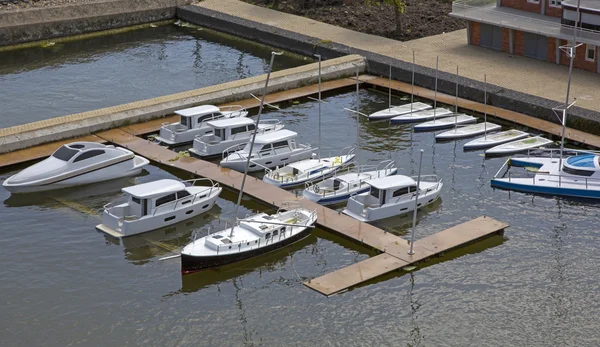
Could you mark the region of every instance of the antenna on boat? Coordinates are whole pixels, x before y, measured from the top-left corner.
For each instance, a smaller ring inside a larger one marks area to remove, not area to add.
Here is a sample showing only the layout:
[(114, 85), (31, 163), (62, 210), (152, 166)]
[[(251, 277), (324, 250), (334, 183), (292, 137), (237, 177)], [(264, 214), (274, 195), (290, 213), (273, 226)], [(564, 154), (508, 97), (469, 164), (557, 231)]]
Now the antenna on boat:
[(415, 206), (413, 214), (413, 218), (411, 235), (410, 242), (410, 249), (408, 253), (409, 255), (413, 255), (414, 253), (413, 247), (416, 222), (418, 205), (418, 201), (420, 188), (421, 172), (423, 153), (423, 149), (421, 149), (420, 152), (419, 170), (418, 171), (417, 183), (415, 201)]
[(487, 139), (487, 76), (488, 75), (484, 74), (484, 139)]
[[(249, 165), (255, 140), (259, 127), (257, 126), (254, 130), (252, 136), (248, 153), (243, 177), (237, 202), (235, 213), (234, 215), (236, 220), (238, 215), (239, 209), (241, 202)], [(259, 124), (260, 118), (263, 108), (266, 95), (267, 94), (268, 84), (274, 61), (275, 56), (284, 54), (281, 52), (271, 52), (271, 58), (265, 82), (264, 88), (259, 107), (256, 124)], [(229, 237), (233, 237), (233, 233), (236, 223), (234, 222), (231, 228), (230, 232)]]
[(412, 73), (411, 92), (411, 106), (410, 111), (412, 115), (413, 112), (414, 94), (415, 67), (415, 52), (413, 48), (412, 54), (413, 52), (412, 69)]
[(434, 101), (434, 123), (436, 119), (437, 100), (437, 94), (438, 80), (439, 56), (437, 56), (436, 59), (436, 69), (435, 82)]
[[(459, 85), (458, 81), (459, 73), (459, 67), (457, 64), (456, 71), (456, 83), (455, 102), (455, 112), (453, 113), (457, 114), (458, 112), (458, 99)], [(457, 125), (457, 117), (455, 117), (455, 131), (456, 133)]]
[(391, 112), (392, 94), (392, 84), (391, 86), (392, 78), (392, 66), (390, 62), (389, 69), (389, 92), (388, 99), (389, 109)]
[(569, 105), (570, 87), (571, 83), (572, 71), (577, 47), (581, 46), (582, 44), (577, 44), (576, 37), (577, 39), (577, 28), (579, 24), (580, 14), (580, 4), (581, 0), (577, 0), (577, 10), (576, 17), (573, 29), (573, 40), (572, 44), (567, 43), (567, 45), (558, 47), (569, 56), (570, 60), (568, 78), (568, 82), (566, 94), (566, 101), (563, 108), (557, 108), (553, 109), (554, 113), (558, 116), (557, 111), (560, 110), (562, 111), (562, 130), (560, 151), (559, 166), (559, 173), (562, 172), (562, 163), (564, 147), (565, 130), (566, 126), (567, 116), (567, 110), (572, 107), (575, 102)]
[(320, 161), (321, 159), (321, 59), (322, 59), (321, 55), (317, 54), (313, 55), (318, 58), (318, 147), (318, 155)]

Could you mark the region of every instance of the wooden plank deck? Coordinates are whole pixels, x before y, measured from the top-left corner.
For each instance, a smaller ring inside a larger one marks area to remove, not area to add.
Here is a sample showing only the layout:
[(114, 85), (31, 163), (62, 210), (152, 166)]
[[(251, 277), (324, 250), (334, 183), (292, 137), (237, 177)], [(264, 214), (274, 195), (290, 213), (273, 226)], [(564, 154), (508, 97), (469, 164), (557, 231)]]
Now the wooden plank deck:
[[(520, 113), (503, 109), (495, 106), (487, 105), (487, 114), (491, 116), (516, 123), (530, 128), (539, 130), (557, 136), (561, 136), (562, 132), (562, 126), (558, 124), (547, 121)], [(570, 128), (565, 128), (565, 138), (577, 142), (596, 147), (600, 147), (600, 136), (595, 135)], [(366, 75), (360, 75), (359, 80), (365, 83), (380, 87), (389, 88), (390, 84), (389, 79)], [(458, 104), (459, 108), (467, 109), (484, 114), (484, 104), (462, 98), (458, 98)], [(414, 86), (415, 96), (434, 100), (434, 91), (422, 87)], [(411, 93), (411, 84), (392, 80), (391, 85), (392, 89), (406, 93)], [(445, 94), (437, 92), (437, 100), (443, 103), (451, 105), (455, 105), (455, 96)]]
[(482, 216), (477, 218), (416, 241), (414, 245), (414, 255), (410, 256), (406, 252), (398, 253), (398, 249), (391, 249), (385, 253), (379, 255), (308, 281), (304, 285), (327, 296), (334, 294), (387, 273), (418, 262), (479, 240), (502, 232), (508, 225), (489, 217)]

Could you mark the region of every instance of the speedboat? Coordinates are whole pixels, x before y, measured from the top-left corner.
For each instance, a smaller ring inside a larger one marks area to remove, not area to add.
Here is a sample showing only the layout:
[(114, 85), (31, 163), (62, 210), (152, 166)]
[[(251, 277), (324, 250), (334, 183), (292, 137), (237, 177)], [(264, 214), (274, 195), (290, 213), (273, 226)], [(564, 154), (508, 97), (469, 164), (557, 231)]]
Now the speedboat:
[[(193, 155), (202, 158), (212, 157), (220, 155), (226, 149), (238, 145), (242, 146), (246, 144), (251, 136), (256, 126), (253, 120), (243, 117), (223, 119), (207, 122), (207, 124), (213, 131), (207, 135), (198, 135), (194, 140), (193, 147), (188, 151)], [(262, 121), (258, 125), (258, 133), (262, 134), (283, 129), (284, 125), (278, 120), (273, 119)]]
[(525, 132), (513, 129), (509, 130), (487, 135), (473, 140), (466, 143), (463, 147), (464, 150), (474, 150), (487, 148), (496, 146), (505, 143), (526, 138), (530, 135)]
[[(404, 214), (415, 210), (415, 200), (417, 189), (417, 183), (414, 178), (401, 175), (394, 175), (371, 180), (366, 182), (369, 186), (369, 191), (367, 192), (354, 195), (349, 199), (346, 207), (343, 211), (343, 213), (363, 222), (368, 222), (382, 219)], [(423, 175), (418, 188), (419, 192), (417, 204), (417, 208), (421, 208), (434, 202), (439, 196), (443, 185), (441, 180), (435, 175)]]
[(368, 117), (370, 121), (384, 120), (387, 119), (420, 111), (427, 110), (433, 107), (429, 105), (421, 102), (414, 102), (406, 104), (399, 106), (390, 106), (387, 108), (376, 112), (369, 115)]
[(229, 228), (195, 239), (181, 250), (181, 272), (185, 274), (194, 272), (204, 269), (225, 265), (270, 252), (298, 241), (310, 235), (310, 229), (315, 224), (317, 217), (316, 212), (301, 208), (294, 208), (287, 211), (280, 210), (274, 214), (260, 213), (244, 218)]
[[(209, 179), (196, 179), (183, 182), (171, 179), (164, 179), (151, 182), (123, 188), (122, 192), (127, 196), (127, 202), (117, 205), (109, 204), (105, 205), (101, 224), (96, 226), (97, 230), (119, 238), (138, 234), (171, 225), (196, 216), (211, 209), (222, 190), (218, 184)], [(211, 186), (195, 186), (196, 182), (208, 181)]]
[(29, 167), (10, 177), (3, 182), (3, 187), (12, 193), (25, 193), (45, 191), (83, 185), (125, 177), (139, 174), (144, 166), (148, 165), (149, 161), (127, 149), (93, 142), (73, 142), (62, 146), (46, 159)]
[(325, 178), (333, 174), (340, 169), (349, 165), (355, 157), (354, 148), (346, 147), (338, 156), (328, 157), (319, 159), (315, 158), (302, 160), (279, 167), (274, 170), (266, 169), (263, 181), (281, 188), (287, 188)]
[(388, 176), (395, 175), (397, 171), (394, 161), (386, 160), (378, 164), (377, 166), (373, 165), (357, 167), (352, 167), (353, 171), (348, 170), (348, 172), (341, 173), (337, 172), (331, 177), (317, 183), (307, 183), (303, 192), (303, 197), (311, 201), (316, 202), (322, 205), (331, 205), (341, 203), (347, 200), (353, 195), (368, 192), (370, 187), (367, 182), (374, 179)]
[(418, 124), (413, 127), (416, 132), (421, 131), (433, 131), (443, 129), (451, 128), (454, 126), (467, 124), (472, 123), (476, 123), (477, 119), (476, 117), (464, 114), (452, 114), (445, 118), (437, 119)]
[(203, 105), (195, 107), (176, 111), (174, 113), (180, 116), (180, 121), (173, 123), (163, 123), (160, 129), (159, 134), (155, 139), (157, 142), (171, 146), (187, 144), (192, 142), (196, 136), (211, 134), (213, 130), (207, 123), (216, 120), (226, 118), (246, 117), (248, 114), (247, 110), (240, 106), (234, 105), (219, 107), (212, 105)]
[(501, 126), (493, 123), (487, 122), (482, 123), (474, 124), (455, 128), (439, 134), (434, 137), (439, 141), (460, 139), (496, 131), (501, 129)]
[(528, 150), (541, 147), (547, 145), (552, 144), (554, 141), (538, 136), (533, 137), (528, 137), (523, 139), (510, 142), (499, 145), (491, 148), (485, 151), (485, 156), (498, 156), (511, 154), (528, 151)]
[(266, 168), (273, 168), (294, 162), (310, 158), (313, 154), (314, 148), (309, 145), (295, 143), (298, 133), (284, 129), (256, 136), (254, 145), (251, 149), (249, 141), (243, 149), (239, 150), (237, 145), (226, 149), (222, 154), (221, 166), (241, 172), (245, 170), (248, 153), (252, 152), (248, 172), (260, 171)]
[(453, 112), (447, 109), (443, 108), (438, 108), (434, 109), (429, 109), (420, 111), (397, 116), (390, 119), (391, 124), (403, 124), (412, 123), (423, 122), (439, 118), (443, 118), (451, 116)]
[[(544, 151), (538, 150), (538, 154), (550, 154), (545, 157), (537, 156), (515, 157), (508, 159), (507, 161), (494, 177), (491, 182), (491, 187), (531, 193), (586, 198), (600, 198), (600, 153), (574, 150), (565, 150), (575, 154), (563, 159), (561, 164), (560, 156), (556, 156), (558, 149)], [(511, 167), (521, 167), (526, 169), (529, 177), (518, 177), (509, 171)], [(500, 174), (507, 167), (506, 173)], [(533, 177), (529, 174), (534, 171)]]

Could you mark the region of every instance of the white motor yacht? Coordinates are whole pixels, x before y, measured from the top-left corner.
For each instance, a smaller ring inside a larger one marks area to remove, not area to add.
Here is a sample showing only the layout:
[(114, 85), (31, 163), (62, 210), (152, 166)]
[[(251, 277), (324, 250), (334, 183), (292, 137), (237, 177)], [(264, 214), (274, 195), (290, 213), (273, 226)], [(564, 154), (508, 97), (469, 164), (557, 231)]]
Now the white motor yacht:
[(252, 149), (252, 154), (248, 170), (248, 172), (260, 171), (266, 168), (273, 168), (306, 159), (311, 158), (315, 149), (309, 145), (295, 143), (298, 133), (284, 129), (256, 136), (254, 146), (251, 150), (249, 141), (243, 149), (239, 150), (237, 145), (225, 150), (222, 155), (223, 158), (219, 165), (244, 173), (248, 154)]
[[(415, 207), (415, 200), (417, 188), (417, 182), (411, 177), (400, 175), (395, 175), (367, 181), (370, 191), (363, 193), (354, 195), (348, 201), (347, 207), (342, 212), (362, 222), (373, 221), (404, 214), (413, 211)], [(425, 206), (432, 203), (438, 198), (442, 188), (442, 181), (435, 175), (423, 175), (420, 181), (417, 208)]]
[(317, 183), (309, 184), (308, 182), (303, 192), (303, 197), (323, 205), (331, 205), (341, 203), (349, 199), (352, 195), (363, 193), (369, 191), (368, 181), (373, 179), (395, 175), (397, 171), (394, 161), (389, 160), (384, 160), (378, 166), (373, 165), (357, 167), (350, 167), (350, 170), (343, 172), (337, 172), (331, 177)]
[(267, 253), (298, 241), (310, 235), (311, 229), (317, 220), (316, 211), (311, 211), (301, 208), (295, 208), (287, 211), (279, 211), (275, 214), (270, 215), (265, 213), (261, 213), (244, 218), (231, 227), (196, 239), (184, 247), (181, 252), (181, 270), (183, 274), (195, 272), (203, 269), (225, 265)]
[(73, 142), (62, 146), (46, 159), (29, 167), (10, 177), (3, 182), (3, 187), (12, 193), (24, 193), (45, 191), (94, 183), (124, 177), (136, 175), (140, 173), (143, 167), (149, 164), (148, 160), (135, 154), (128, 149), (92, 142)]
[[(212, 129), (212, 133), (207, 135), (198, 135), (194, 140), (193, 147), (188, 151), (193, 155), (202, 158), (212, 157), (221, 155), (223, 151), (237, 145), (242, 146), (246, 144), (250, 138), (256, 126), (254, 121), (245, 117), (238, 117), (207, 122), (207, 125)], [(283, 129), (284, 125), (278, 120), (272, 119), (263, 121), (258, 124), (258, 133), (262, 134)]]
[(159, 143), (171, 146), (187, 144), (192, 142), (196, 136), (200, 136), (212, 133), (213, 129), (207, 124), (210, 121), (226, 118), (247, 117), (248, 111), (240, 106), (234, 105), (219, 107), (211, 105), (203, 105), (195, 107), (176, 111), (174, 113), (180, 116), (180, 121), (175, 123), (163, 123), (160, 129), (159, 134), (155, 139)]
[[(122, 189), (123, 193), (128, 197), (127, 202), (117, 205), (109, 204), (105, 205), (101, 224), (96, 226), (98, 230), (119, 238), (138, 234), (174, 224), (196, 216), (211, 209), (222, 190), (218, 184), (209, 179), (197, 179), (183, 182), (171, 179), (163, 179), (151, 182), (128, 187)], [(208, 181), (210, 186), (195, 186), (196, 182)]]

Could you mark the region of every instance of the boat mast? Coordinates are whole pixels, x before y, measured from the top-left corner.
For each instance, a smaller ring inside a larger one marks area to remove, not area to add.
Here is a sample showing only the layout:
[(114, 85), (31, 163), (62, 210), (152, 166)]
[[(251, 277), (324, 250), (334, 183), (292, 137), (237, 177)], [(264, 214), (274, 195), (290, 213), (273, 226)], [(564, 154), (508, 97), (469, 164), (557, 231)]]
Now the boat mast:
[(438, 72), (439, 64), (438, 66), (439, 60), (439, 56), (437, 56), (436, 59), (436, 69), (435, 82), (434, 101), (434, 124), (436, 120), (437, 96), (438, 78)]
[(321, 55), (317, 54), (314, 55), (318, 58), (318, 143), (319, 149), (318, 147), (318, 152), (319, 162), (321, 159)]
[[(455, 102), (455, 112), (453, 113), (457, 114), (458, 112), (458, 99), (459, 85), (458, 81), (459, 73), (459, 67), (457, 64), (456, 73), (456, 83)], [(455, 131), (456, 133), (457, 125), (457, 119), (455, 116)]]
[[(355, 161), (359, 166), (360, 140), (360, 123), (359, 102), (359, 66), (356, 64), (354, 64), (356, 68), (356, 109), (357, 131), (357, 148), (355, 156)], [(359, 172), (360, 170), (360, 165), (359, 167)]]
[(484, 139), (487, 139), (487, 76), (488, 75), (484, 74)]
[(570, 57), (570, 61), (568, 77), (568, 82), (566, 96), (566, 101), (563, 109), (562, 122), (562, 129), (561, 142), (559, 164), (559, 172), (562, 172), (562, 163), (564, 147), (565, 130), (566, 126), (567, 116), (567, 111), (570, 106), (569, 105), (570, 88), (571, 82), (572, 72), (576, 50), (580, 45), (577, 45), (576, 39), (577, 33), (577, 28), (579, 23), (580, 15), (580, 4), (581, 0), (577, 0), (577, 12), (573, 30), (573, 41), (571, 45), (567, 44), (567, 46), (559, 47)]
[[(237, 222), (239, 209), (241, 202), (243, 194), (245, 183), (247, 177), (249, 165), (253, 149), (253, 147), (258, 130), (259, 126), (256, 126), (253, 132), (249, 150), (247, 157), (244, 173), (238, 197), (235, 213), (234, 215)], [(284, 54), (281, 52), (271, 52), (271, 58), (265, 82), (264, 88), (259, 107), (256, 123), (258, 125), (260, 120), (268, 87), (268, 84), (270, 77), (275, 56)], [(236, 224), (234, 221), (229, 236), (230, 237), (234, 236), (233, 235), (234, 228)]]
[(410, 245), (410, 249), (408, 253), (409, 255), (413, 255), (414, 253), (413, 247), (414, 239), (414, 235), (415, 231), (417, 214), (418, 206), (418, 202), (420, 187), (421, 175), (422, 159), (424, 150), (422, 148), (420, 151), (420, 157), (418, 174), (416, 191), (415, 200), (415, 205), (413, 213), (412, 229), (411, 234)]
[(392, 92), (392, 88), (391, 84), (392, 78), (392, 66), (390, 62), (389, 69), (389, 93), (388, 97), (389, 101), (388, 102), (389, 106), (389, 110), (391, 113), (391, 108)]
[(415, 52), (413, 49), (412, 54), (413, 52), (412, 69), (412, 73), (411, 92), (411, 104), (410, 109), (411, 115), (413, 112), (414, 93), (415, 74)]

